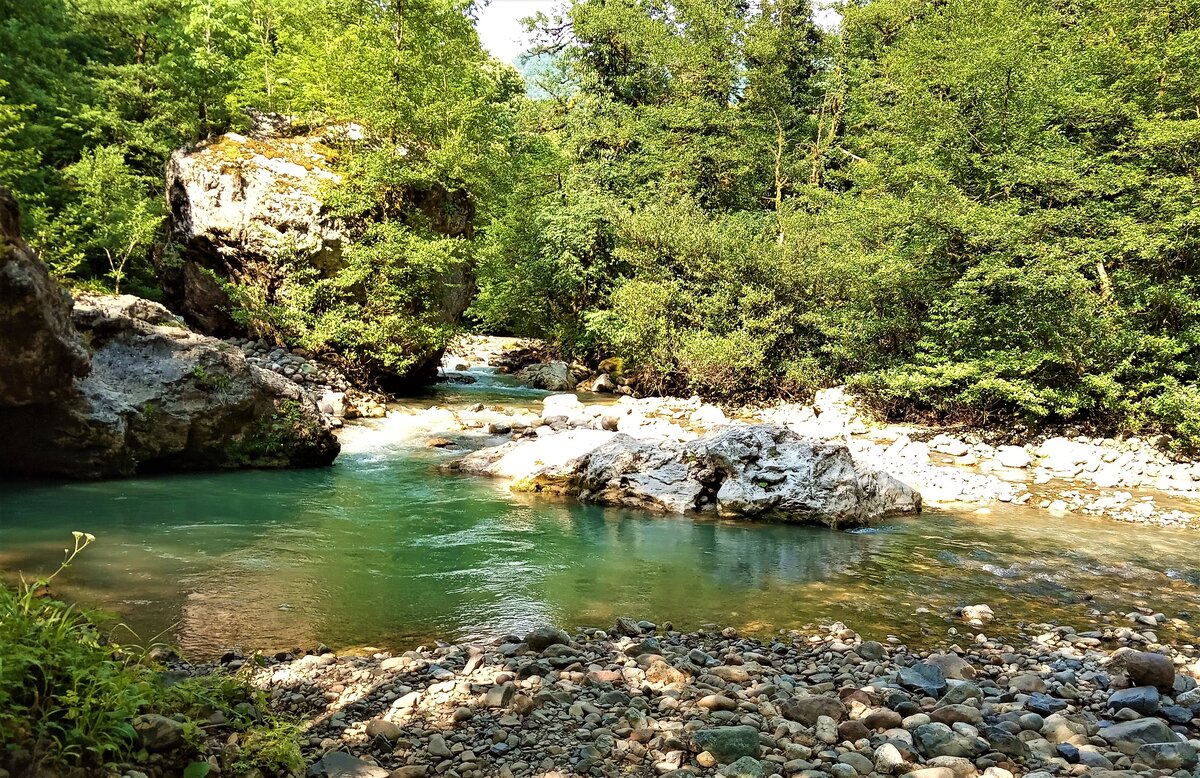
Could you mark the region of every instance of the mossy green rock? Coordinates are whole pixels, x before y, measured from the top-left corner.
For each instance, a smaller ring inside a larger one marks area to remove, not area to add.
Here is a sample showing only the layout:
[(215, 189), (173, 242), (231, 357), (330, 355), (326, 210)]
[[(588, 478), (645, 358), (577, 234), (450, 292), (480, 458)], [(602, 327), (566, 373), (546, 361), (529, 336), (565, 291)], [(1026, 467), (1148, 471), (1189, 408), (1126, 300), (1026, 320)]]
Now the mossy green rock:
[(760, 744), (759, 733), (755, 728), (747, 725), (740, 726), (716, 727), (697, 731), (693, 737), (698, 749), (710, 752), (720, 763), (732, 763), (743, 757), (755, 757), (759, 752)]

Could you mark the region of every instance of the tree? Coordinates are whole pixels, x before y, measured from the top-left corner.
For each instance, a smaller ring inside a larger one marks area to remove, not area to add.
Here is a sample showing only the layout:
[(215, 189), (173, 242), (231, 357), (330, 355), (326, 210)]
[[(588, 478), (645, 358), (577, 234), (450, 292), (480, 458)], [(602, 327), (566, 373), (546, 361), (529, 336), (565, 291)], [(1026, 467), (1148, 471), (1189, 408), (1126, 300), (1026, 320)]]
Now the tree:
[(80, 263), (97, 266), (101, 257), (107, 269), (103, 274), (111, 283), (113, 291), (119, 293), (122, 283), (128, 278), (131, 261), (147, 255), (163, 220), (159, 203), (145, 196), (146, 183), (129, 169), (121, 149), (106, 145), (87, 152), (80, 161), (66, 168), (63, 173), (75, 196), (70, 205), (62, 211), (51, 228), (55, 236), (51, 251), (45, 256), (49, 265), (60, 275), (73, 272)]

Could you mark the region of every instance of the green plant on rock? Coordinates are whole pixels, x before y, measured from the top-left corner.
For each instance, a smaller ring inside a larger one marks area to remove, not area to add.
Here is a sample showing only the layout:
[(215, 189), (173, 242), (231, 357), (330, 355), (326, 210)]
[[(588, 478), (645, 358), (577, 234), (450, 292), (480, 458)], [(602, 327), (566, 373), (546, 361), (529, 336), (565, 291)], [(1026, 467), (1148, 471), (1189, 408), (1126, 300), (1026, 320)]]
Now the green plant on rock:
[(258, 419), (239, 442), (230, 449), (233, 457), (247, 463), (277, 457), (285, 453), (299, 441), (315, 439), (320, 431), (317, 422), (306, 413), (299, 400), (288, 398), (276, 402), (275, 410), (270, 416)]
[(204, 390), (222, 392), (228, 390), (231, 385), (231, 380), (229, 376), (225, 374), (212, 374), (202, 363), (198, 363), (191, 369), (191, 374), (198, 387)]

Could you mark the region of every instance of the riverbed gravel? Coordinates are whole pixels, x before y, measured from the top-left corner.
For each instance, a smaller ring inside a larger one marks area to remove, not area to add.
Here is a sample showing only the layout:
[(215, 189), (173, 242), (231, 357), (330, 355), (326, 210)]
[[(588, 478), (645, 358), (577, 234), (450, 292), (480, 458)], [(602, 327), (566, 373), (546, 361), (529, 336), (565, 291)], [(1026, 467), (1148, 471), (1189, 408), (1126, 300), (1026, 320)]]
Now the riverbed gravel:
[[(373, 778), (575, 776), (704, 776), (838, 778), (901, 776), (947, 778), (1078, 775), (1195, 776), (1200, 742), (1200, 652), (1192, 645), (1166, 646), (1134, 627), (1077, 630), (1066, 626), (1035, 625), (1017, 646), (989, 638), (982, 632), (949, 635), (935, 651), (910, 649), (897, 641), (869, 642), (842, 624), (760, 640), (715, 627), (688, 633), (622, 618), (610, 629), (564, 632), (549, 626), (484, 644), (440, 645), (395, 656), (314, 654), (272, 663), (254, 676), (278, 711), (310, 720), (305, 749), (310, 776)], [(986, 610), (963, 614), (986, 624)]]

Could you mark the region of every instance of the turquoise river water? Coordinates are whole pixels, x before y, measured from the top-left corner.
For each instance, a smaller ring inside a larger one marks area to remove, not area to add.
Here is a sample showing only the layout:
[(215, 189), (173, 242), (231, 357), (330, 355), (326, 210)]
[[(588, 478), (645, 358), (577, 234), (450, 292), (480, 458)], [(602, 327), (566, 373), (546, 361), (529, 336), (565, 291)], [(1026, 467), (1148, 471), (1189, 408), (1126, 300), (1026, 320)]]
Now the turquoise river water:
[[(1164, 612), (1173, 619), (1159, 634), (1194, 638), (1200, 625), (1200, 541), (1194, 532), (1125, 525), (1104, 519), (1054, 518), (1033, 509), (1007, 508), (986, 513), (933, 511), (867, 531), (843, 532), (799, 526), (750, 524), (660, 516), (516, 496), (486, 480), (442, 474), (437, 467), (453, 454), (425, 447), (420, 435), (400, 434), (391, 419), (347, 437), (346, 451), (327, 469), (162, 476), (86, 483), (0, 481), (0, 569), (8, 579), (53, 570), (73, 529), (94, 533), (98, 540), (55, 585), (56, 594), (113, 614), (145, 641), (171, 638), (193, 657), (209, 657), (231, 647), (272, 650), (311, 646), (405, 648), (437, 638), (452, 640), (493, 636), (542, 624), (607, 626), (620, 614), (692, 628), (712, 622), (760, 632), (838, 619), (874, 638), (894, 634), (910, 640), (945, 634), (954, 606), (988, 602), (999, 616), (989, 631), (1014, 634), (1024, 622), (1048, 620), (1080, 625), (1109, 617), (1115, 624), (1139, 604)], [(520, 390), (486, 386), (444, 389), (425, 404), (483, 402), (531, 403), (537, 396)]]

